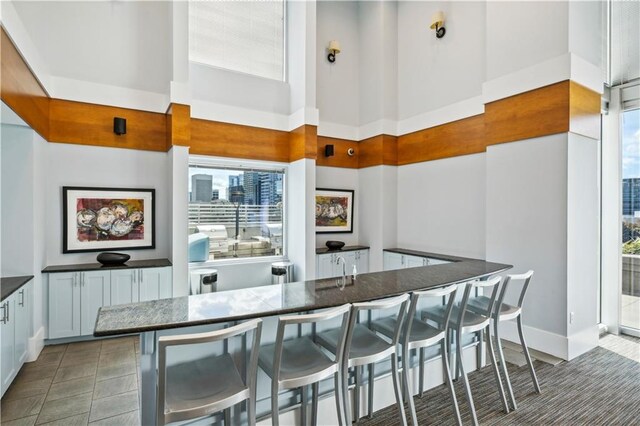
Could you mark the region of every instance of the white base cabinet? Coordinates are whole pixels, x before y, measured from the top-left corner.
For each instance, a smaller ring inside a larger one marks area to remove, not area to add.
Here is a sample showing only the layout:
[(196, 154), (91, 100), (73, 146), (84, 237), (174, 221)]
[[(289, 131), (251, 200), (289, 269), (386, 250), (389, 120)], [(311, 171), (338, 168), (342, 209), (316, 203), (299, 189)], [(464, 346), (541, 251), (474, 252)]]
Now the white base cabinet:
[(450, 263), (449, 261), (433, 258), (434, 257), (409, 255), (395, 252), (383, 251), (383, 270), (395, 270), (400, 269), (434, 265)]
[(32, 282), (28, 282), (2, 302), (0, 312), (0, 360), (1, 392), (3, 396), (26, 360), (27, 356), (27, 349), (30, 332)]
[(48, 332), (48, 339), (55, 339), (93, 335), (97, 313), (100, 307), (113, 305), (133, 303), (172, 297), (172, 281), (171, 267), (159, 267), (157, 268), (127, 269), (120, 269), (80, 272), (49, 273), (48, 296), (48, 309), (49, 313)]
[(343, 272), (343, 268), (342, 261), (338, 259), (341, 257), (345, 260), (345, 269), (346, 275), (352, 275), (355, 267), (357, 274), (369, 272), (369, 249), (360, 249), (362, 250), (345, 251), (326, 253), (316, 255), (316, 271), (317, 279), (329, 278), (342, 276)]

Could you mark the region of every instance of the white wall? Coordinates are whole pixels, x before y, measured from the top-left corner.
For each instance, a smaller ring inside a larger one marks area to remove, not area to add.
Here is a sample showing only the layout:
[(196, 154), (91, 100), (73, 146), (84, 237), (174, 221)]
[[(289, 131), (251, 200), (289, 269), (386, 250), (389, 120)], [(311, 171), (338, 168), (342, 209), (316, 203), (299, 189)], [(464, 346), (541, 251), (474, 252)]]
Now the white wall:
[(316, 167), (316, 188), (343, 189), (349, 189), (354, 190), (354, 214), (353, 233), (323, 234), (316, 234), (315, 243), (316, 247), (324, 247), (327, 240), (336, 240), (343, 241), (348, 245), (356, 245), (360, 244), (359, 237), (359, 222), (360, 208), (359, 210), (360, 197), (358, 173), (358, 169), (352, 169), (329, 167)]
[(316, 185), (315, 166), (315, 160), (301, 159), (290, 164), (286, 184), (286, 223), (287, 255), (290, 261), (294, 263), (294, 280), (298, 281), (315, 278), (315, 208), (314, 197)]
[(62, 254), (62, 186), (145, 188), (155, 188), (156, 192), (156, 250), (142, 250), (122, 251), (131, 254), (132, 259), (169, 258), (172, 231), (171, 220), (169, 175), (170, 174), (167, 153), (130, 150), (66, 144), (49, 143), (46, 148), (47, 169), (46, 186), (46, 206), (47, 214), (45, 238), (46, 242), (46, 261), (48, 265), (94, 262), (97, 253), (82, 253)]
[(402, 247), (479, 258), (485, 258), (485, 246), (486, 158), (485, 154), (476, 154), (414, 164), (398, 167), (398, 245)]
[(173, 296), (183, 296), (189, 294), (188, 257), (188, 204), (185, 200), (188, 200), (189, 174), (189, 148), (182, 146), (173, 146), (168, 153), (168, 159), (167, 188), (169, 188), (168, 201), (170, 208), (170, 217), (171, 229), (169, 245), (173, 270)]
[[(398, 5), (398, 115), (400, 120), (440, 108), (459, 101), (480, 95), (485, 77), (485, 60), (486, 2), (447, 2), (401, 1)], [(435, 31), (429, 28), (431, 15), (441, 9), (445, 14), (446, 36), (440, 40), (435, 37)]]
[[(567, 133), (494, 146), (487, 148), (486, 207), (486, 260), (507, 263), (515, 266), (509, 273), (522, 273), (532, 268), (535, 272), (524, 304), (523, 321), (528, 326), (567, 337), (567, 158)], [(517, 302), (517, 291), (508, 292), (510, 302)]]
[[(317, 95), (317, 107), (319, 111), (321, 123), (326, 122), (355, 126), (359, 126), (358, 81), (359, 50), (358, 17), (358, 3), (354, 1), (322, 1), (317, 4), (317, 28), (316, 51), (317, 77), (316, 85)], [(327, 47), (330, 40), (338, 40), (341, 46), (342, 52), (338, 54), (334, 63), (330, 63), (327, 59)]]

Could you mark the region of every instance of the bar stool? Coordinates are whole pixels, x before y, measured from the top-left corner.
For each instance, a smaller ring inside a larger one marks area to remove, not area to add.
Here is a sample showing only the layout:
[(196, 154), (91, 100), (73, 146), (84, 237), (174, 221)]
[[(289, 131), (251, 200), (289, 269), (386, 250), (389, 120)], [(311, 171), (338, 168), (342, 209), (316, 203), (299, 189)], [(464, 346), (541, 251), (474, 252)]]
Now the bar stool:
[[(477, 416), (469, 383), (462, 359), (462, 335), (472, 333), (476, 333), (486, 330), (492, 367), (504, 410), (508, 414), (509, 409), (494, 353), (489, 328), (501, 277), (495, 277), (485, 281), (475, 281), (466, 284), (461, 302), (453, 307), (451, 314), (449, 329), (455, 332), (456, 354), (457, 369), (462, 377), (469, 407), (474, 425), (478, 424)], [(482, 313), (471, 312), (467, 307), (472, 290), (479, 289), (487, 290), (492, 289), (487, 309)], [(422, 311), (422, 320), (428, 319), (442, 324), (446, 318), (444, 306)]]
[[(256, 417), (255, 407), (258, 351), (263, 320), (255, 319), (222, 330), (195, 334), (158, 337), (158, 389), (157, 420), (159, 424), (164, 424), (206, 416), (225, 409), (225, 426), (228, 426), (229, 418), (227, 408), (246, 400), (247, 402), (248, 425), (255, 425)], [(246, 379), (243, 378), (230, 354), (214, 355), (192, 361), (181, 363), (167, 367), (167, 349), (171, 347), (226, 341), (233, 337), (248, 333), (253, 330), (253, 339), (250, 358), (246, 372)]]
[[(494, 334), (498, 349), (499, 360), (506, 380), (507, 387), (512, 404), (513, 410), (517, 409), (517, 405), (515, 399), (506, 364), (502, 347), (499, 336), (499, 322), (509, 320), (516, 319), (521, 346), (526, 359), (535, 390), (538, 394), (541, 392), (533, 365), (523, 333), (522, 322), (522, 309), (525, 296), (534, 271), (530, 270), (524, 274), (514, 275), (507, 275), (504, 281), (493, 312), (494, 328)], [(523, 284), (517, 306), (513, 306), (504, 302), (508, 286), (513, 281), (522, 281)], [(468, 309), (474, 312), (479, 313), (486, 312), (491, 300), (485, 296), (479, 296), (470, 299), (468, 305)]]
[[(397, 357), (397, 348), (409, 294), (399, 296), (371, 302), (357, 303), (352, 304), (344, 349), (344, 355), (342, 361), (342, 382), (346, 424), (351, 425), (351, 412), (348, 395), (349, 368), (354, 367), (358, 376), (358, 369), (362, 366), (371, 364), (390, 357), (395, 395), (403, 426), (407, 424), (399, 381)], [(361, 311), (389, 310), (387, 309), (397, 309), (397, 315), (401, 320), (397, 321), (390, 343), (386, 340), (364, 325), (356, 322)], [(339, 353), (339, 346), (341, 330), (335, 329), (318, 333), (315, 338), (321, 345), (334, 354)], [(372, 396), (373, 386), (369, 385), (369, 410), (372, 411)], [(358, 402), (359, 396), (357, 391), (359, 383), (356, 383), (356, 406), (360, 407)], [(372, 373), (369, 377), (370, 385), (374, 379)], [(359, 419), (359, 408), (356, 412), (356, 419)]]
[[(441, 352), (445, 382), (449, 390), (458, 424), (462, 424), (460, 413), (451, 377), (448, 359), (447, 344), (447, 329), (452, 308), (453, 308), (457, 289), (457, 285), (452, 285), (444, 288), (424, 291), (416, 291), (411, 294), (410, 304), (401, 338), (403, 370), (405, 397), (408, 401), (413, 425), (418, 425), (417, 417), (413, 397), (413, 389), (409, 376), (409, 371), (411, 367), (410, 356), (411, 351), (419, 349), (422, 355), (424, 348), (439, 344)], [(429, 298), (446, 298), (444, 320), (442, 326), (436, 327), (430, 325), (416, 317), (418, 301)], [(386, 317), (372, 322), (372, 329), (392, 339), (398, 317)], [(424, 356), (421, 355), (419, 367), (420, 384), (424, 376)]]
[[(307, 386), (311, 384), (313, 393), (312, 400), (312, 425), (317, 424), (318, 384), (322, 380), (334, 376), (336, 406), (340, 424), (344, 424), (344, 411), (340, 376), (341, 372), (340, 368), (342, 360), (350, 309), (350, 305), (346, 304), (341, 306), (313, 314), (283, 316), (279, 318), (275, 344), (264, 345), (260, 350), (259, 365), (272, 379), (271, 393), (272, 423), (275, 426), (279, 425), (279, 408), (278, 397), (280, 389), (289, 389), (302, 388), (303, 395), (301, 411), (302, 425), (308, 424), (306, 417), (306, 404)], [(284, 341), (285, 328), (289, 325), (315, 324), (338, 317), (342, 315), (342, 325), (337, 331), (337, 345), (338, 349), (333, 360), (310, 338), (305, 336)]]

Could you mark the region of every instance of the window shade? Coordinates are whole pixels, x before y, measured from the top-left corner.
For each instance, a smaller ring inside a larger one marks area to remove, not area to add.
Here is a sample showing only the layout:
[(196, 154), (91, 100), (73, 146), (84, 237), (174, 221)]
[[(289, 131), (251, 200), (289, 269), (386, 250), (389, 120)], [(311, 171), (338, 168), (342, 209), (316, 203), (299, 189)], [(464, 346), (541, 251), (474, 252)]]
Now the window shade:
[(614, 86), (626, 83), (640, 78), (640, 2), (636, 1), (611, 1), (611, 85)]
[(190, 61), (282, 81), (284, 76), (284, 1), (214, 1), (189, 1)]

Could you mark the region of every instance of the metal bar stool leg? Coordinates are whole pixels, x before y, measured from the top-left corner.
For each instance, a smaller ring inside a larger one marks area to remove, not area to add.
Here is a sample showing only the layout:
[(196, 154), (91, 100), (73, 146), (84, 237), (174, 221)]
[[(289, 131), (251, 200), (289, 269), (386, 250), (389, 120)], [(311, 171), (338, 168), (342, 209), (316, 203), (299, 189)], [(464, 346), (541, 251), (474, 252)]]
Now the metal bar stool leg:
[(423, 366), (425, 362), (425, 348), (420, 348), (420, 351), (419, 360), (421, 368), (420, 367), (419, 387), (420, 397), (422, 398), (424, 395), (424, 377), (422, 365)]
[(279, 426), (279, 410), (278, 395), (278, 391), (279, 391), (277, 382), (274, 379), (272, 382), (271, 398), (271, 402), (272, 426)]
[(342, 388), (343, 388), (342, 392), (343, 396), (342, 399), (344, 407), (344, 411), (345, 426), (350, 426), (352, 422), (351, 409), (351, 405), (349, 401), (349, 394), (348, 387), (349, 373), (348, 364), (344, 363), (341, 374), (342, 380)]
[(446, 350), (446, 344), (445, 340), (441, 340), (441, 348), (442, 354), (441, 358), (443, 362), (443, 373), (445, 377), (445, 381), (449, 390), (453, 405), (458, 425), (462, 425), (462, 422), (458, 404), (456, 394), (455, 396), (455, 391), (451, 377), (451, 373)]
[(336, 372), (334, 376), (334, 390), (336, 406), (338, 416), (339, 424), (342, 426), (346, 426), (346, 416), (344, 404), (344, 397), (342, 381), (340, 372)]
[[(403, 359), (406, 360), (404, 364), (402, 373), (405, 390), (405, 398), (408, 402), (412, 423), (414, 426), (418, 426), (417, 417), (413, 395), (412, 388), (409, 375), (410, 366), (409, 359), (409, 355), (410, 351), (403, 345)], [(404, 413), (404, 405), (402, 409)]]
[(513, 410), (517, 410), (517, 404), (514, 395), (508, 372), (507, 366), (505, 360), (503, 351), (499, 335), (499, 321), (494, 320), (494, 334), (496, 342), (498, 349), (498, 353), (499, 359), (501, 366), (506, 382), (507, 389), (512, 405)]
[(301, 387), (301, 419), (302, 423), (300, 424), (306, 425), (307, 423), (308, 418), (307, 414), (308, 398), (308, 385), (306, 386)]
[(531, 375), (535, 390), (537, 393), (541, 393), (541, 391), (536, 375), (533, 365), (523, 333), (521, 315), (517, 317), (517, 321), (518, 331), (521, 343), (523, 350), (529, 369)]
[(482, 361), (483, 361), (484, 339), (484, 330), (480, 330), (478, 333), (478, 344), (476, 352), (476, 361), (477, 369), (480, 369), (484, 366)]
[(355, 377), (355, 382), (354, 393), (355, 397), (354, 406), (354, 421), (357, 422), (360, 418), (360, 412), (361, 414), (360, 405), (360, 389), (362, 385), (362, 367), (354, 367)]
[(458, 334), (456, 342), (457, 354), (457, 362), (458, 368), (455, 370), (459, 371), (461, 377), (463, 381), (467, 399), (468, 405), (471, 413), (473, 425), (478, 426), (478, 422), (475, 408), (471, 391), (467, 375), (464, 369), (462, 358), (462, 347), (459, 334)]
[(312, 409), (311, 413), (312, 417), (311, 424), (314, 426), (318, 425), (317, 424), (318, 408), (319, 386), (319, 382), (316, 382), (312, 384)]
[(375, 364), (371, 363), (368, 367), (368, 382), (369, 386), (368, 399), (368, 418), (373, 418), (373, 404), (374, 396), (375, 374)]
[(402, 425), (407, 425), (407, 421), (405, 413), (401, 390), (399, 381), (400, 375), (399, 377), (397, 358), (397, 354), (394, 352), (391, 356), (391, 361), (393, 382), (395, 395), (398, 408), (400, 412)]
[(494, 374), (495, 379), (497, 383), (500, 397), (502, 401), (503, 407), (505, 413), (509, 413), (509, 407), (504, 390), (497, 364), (493, 347), (491, 335), (489, 331), (489, 326), (487, 326), (487, 335), (490, 358), (491, 363)]

